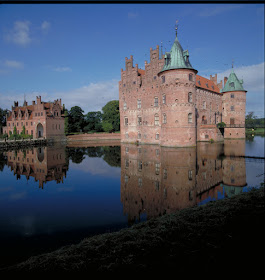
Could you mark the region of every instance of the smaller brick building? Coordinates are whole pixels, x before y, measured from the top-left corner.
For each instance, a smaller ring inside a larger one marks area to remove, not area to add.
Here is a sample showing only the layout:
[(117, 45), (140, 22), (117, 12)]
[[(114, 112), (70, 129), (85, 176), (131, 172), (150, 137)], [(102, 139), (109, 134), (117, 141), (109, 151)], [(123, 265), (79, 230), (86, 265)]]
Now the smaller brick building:
[(30, 106), (25, 100), (23, 106), (18, 106), (18, 102), (14, 102), (14, 106), (12, 106), (12, 111), (6, 116), (7, 124), (3, 129), (3, 133), (7, 133), (9, 135), (14, 132), (14, 127), (16, 127), (17, 132), (19, 135), (25, 126), (25, 133), (33, 136), (34, 139), (38, 138), (42, 138), (51, 139), (64, 137), (64, 122), (63, 107), (61, 103), (61, 98), (59, 101), (58, 99), (53, 102), (44, 102), (41, 100), (41, 96), (37, 96), (36, 101), (32, 101), (32, 103)]

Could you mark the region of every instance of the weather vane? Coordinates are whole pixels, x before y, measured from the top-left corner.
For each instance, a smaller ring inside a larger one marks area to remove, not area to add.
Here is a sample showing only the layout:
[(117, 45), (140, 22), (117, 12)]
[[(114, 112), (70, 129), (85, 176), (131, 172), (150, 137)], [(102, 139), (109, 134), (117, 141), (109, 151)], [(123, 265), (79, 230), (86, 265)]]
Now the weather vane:
[(232, 59), (232, 69), (234, 65), (234, 59)]
[(176, 20), (175, 28), (176, 34), (177, 37), (178, 24), (178, 20)]

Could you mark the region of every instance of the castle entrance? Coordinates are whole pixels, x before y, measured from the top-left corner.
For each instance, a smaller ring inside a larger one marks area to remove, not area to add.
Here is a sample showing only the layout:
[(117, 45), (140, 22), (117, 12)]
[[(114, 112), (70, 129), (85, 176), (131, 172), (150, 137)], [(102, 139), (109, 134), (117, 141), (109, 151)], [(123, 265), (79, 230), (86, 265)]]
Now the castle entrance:
[(39, 138), (43, 137), (43, 126), (40, 122), (37, 126), (37, 138)]

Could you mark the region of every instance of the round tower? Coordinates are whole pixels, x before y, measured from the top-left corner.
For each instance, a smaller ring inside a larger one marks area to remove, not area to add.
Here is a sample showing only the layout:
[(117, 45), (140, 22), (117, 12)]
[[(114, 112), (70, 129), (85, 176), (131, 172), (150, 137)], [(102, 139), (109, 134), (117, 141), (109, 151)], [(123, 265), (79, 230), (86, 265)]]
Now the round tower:
[(161, 146), (175, 146), (179, 147), (194, 146), (196, 145), (196, 116), (195, 105), (196, 85), (195, 87), (197, 70), (192, 67), (189, 61), (189, 54), (187, 50), (183, 51), (176, 32), (176, 37), (170, 52), (166, 52), (164, 56), (164, 67), (158, 74), (161, 80), (160, 88), (161, 108)]
[(239, 80), (234, 72), (233, 67), (229, 77), (225, 83), (224, 87), (221, 91), (222, 95), (222, 120), (226, 125), (224, 132), (224, 138), (238, 139), (239, 138), (245, 138), (245, 130), (246, 96), (246, 91), (243, 87), (243, 80)]

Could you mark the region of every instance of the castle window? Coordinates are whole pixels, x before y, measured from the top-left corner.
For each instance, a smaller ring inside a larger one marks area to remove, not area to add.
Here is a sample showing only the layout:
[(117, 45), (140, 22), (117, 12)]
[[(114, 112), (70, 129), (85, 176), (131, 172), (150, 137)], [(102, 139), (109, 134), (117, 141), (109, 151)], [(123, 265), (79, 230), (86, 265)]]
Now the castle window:
[(156, 163), (155, 166), (155, 174), (158, 175), (159, 175), (160, 169), (160, 163)]
[(41, 116), (43, 116), (43, 112), (41, 112)]
[(133, 84), (136, 84), (136, 81), (133, 81)]
[(125, 168), (128, 168), (129, 166), (129, 160), (127, 159), (125, 159)]
[(28, 126), (28, 122), (26, 122), (26, 126)]
[(31, 135), (33, 135), (33, 130), (31, 130)]
[(128, 139), (129, 137), (128, 132), (125, 133), (125, 138)]
[(154, 76), (153, 79), (156, 80), (156, 76)]
[(128, 118), (126, 117), (125, 116), (124, 121), (125, 126), (128, 126)]
[(159, 133), (156, 133), (155, 138), (157, 140), (159, 140)]
[(193, 75), (191, 74), (189, 74), (189, 81), (193, 81)]
[(31, 126), (33, 124), (31, 121)]
[(128, 177), (129, 176), (125, 175), (124, 180), (125, 180), (125, 184), (128, 183)]
[(166, 95), (163, 95), (162, 100), (163, 104), (166, 104)]
[(141, 100), (139, 98), (137, 101), (137, 108), (140, 109), (141, 107)]
[(231, 106), (231, 111), (234, 111), (234, 106)]
[(234, 87), (234, 82), (230, 82), (229, 85), (230, 87)]
[(192, 113), (189, 113), (188, 116), (188, 123), (192, 123)]
[(230, 118), (230, 124), (233, 125), (235, 124), (235, 119), (234, 118)]
[(165, 83), (165, 76), (160, 77), (162, 78), (162, 83)]
[(157, 114), (155, 114), (155, 120), (154, 124), (157, 125), (159, 125), (159, 115)]
[(142, 125), (142, 118), (138, 116), (138, 125)]
[(141, 133), (139, 131), (138, 134), (137, 138), (140, 139), (141, 139)]
[(231, 98), (234, 98), (234, 94), (231, 94)]
[(191, 103), (192, 103), (192, 93), (190, 91), (188, 94), (188, 102)]
[(167, 119), (166, 114), (163, 114), (163, 122), (164, 124), (167, 123)]
[(142, 161), (138, 161), (138, 170), (141, 171), (142, 169)]
[(192, 170), (189, 170), (188, 173), (188, 179), (191, 180), (192, 180)]
[(206, 109), (206, 101), (203, 101), (203, 109)]
[(125, 111), (127, 108), (127, 104), (128, 103), (124, 102), (124, 107), (123, 105)]
[(128, 153), (129, 152), (129, 148), (127, 147), (125, 147), (125, 152)]
[(202, 116), (202, 124), (207, 124), (207, 121), (206, 116)]
[(38, 113), (38, 116), (40, 116), (40, 113)]
[(154, 100), (154, 106), (157, 107), (158, 107), (158, 97), (155, 97)]
[(142, 178), (140, 176), (138, 179), (138, 186), (141, 187), (142, 187)]

